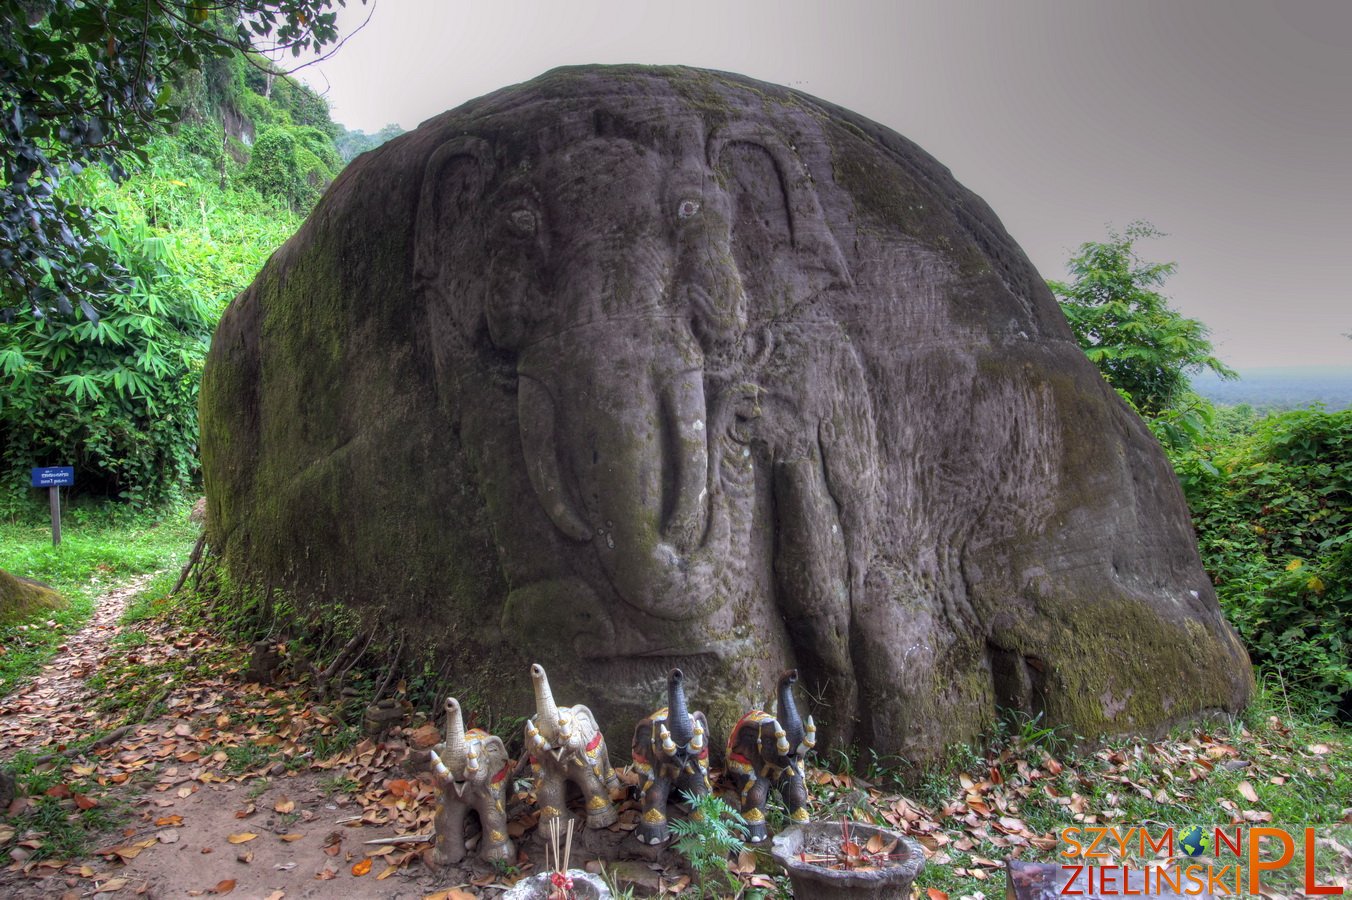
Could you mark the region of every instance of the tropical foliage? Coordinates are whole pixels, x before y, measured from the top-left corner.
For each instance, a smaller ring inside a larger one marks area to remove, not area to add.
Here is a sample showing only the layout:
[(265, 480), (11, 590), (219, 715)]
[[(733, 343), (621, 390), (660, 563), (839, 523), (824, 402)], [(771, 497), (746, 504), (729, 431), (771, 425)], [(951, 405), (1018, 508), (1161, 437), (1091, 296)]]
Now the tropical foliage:
[[(15, 315), (0, 323), (0, 512), (9, 515), (31, 503), (26, 470), (37, 465), (74, 465), (80, 493), (115, 497), (145, 506), (177, 497), (197, 475), (196, 387), (210, 336), (227, 302), (252, 279), (272, 250), (291, 234), (341, 164), (331, 135), (337, 131), (318, 97), (285, 76), (254, 77), (251, 65), (239, 59), (219, 61), (181, 80), (177, 128), (143, 146), (145, 163), (119, 183), (96, 166), (64, 179), (57, 200), (84, 211), (84, 226), (97, 242), (91, 246), (118, 275), (119, 290), (92, 301), (85, 317), (54, 311)], [(291, 148), (286, 155), (269, 153), (268, 141)], [(260, 130), (263, 136), (250, 151), (247, 141)], [(249, 109), (267, 125), (261, 127), (242, 110)]]
[(1234, 374), (1213, 356), (1205, 325), (1174, 312), (1157, 289), (1175, 269), (1174, 264), (1145, 262), (1135, 253), (1134, 242), (1160, 234), (1148, 224), (1137, 222), (1103, 242), (1083, 243), (1068, 263), (1073, 282), (1049, 282), (1087, 356), (1140, 414), (1165, 448), (1184, 487), (1203, 559), (1224, 609), (1262, 673), (1308, 713), (1352, 717), (1352, 411), (1330, 412), (1318, 407), (1257, 415), (1248, 407), (1217, 407), (1191, 390), (1187, 375), (1206, 369), (1228, 378)]
[(1145, 416), (1154, 419), (1167, 410), (1176, 409), (1190, 392), (1187, 373), (1208, 369), (1224, 376), (1234, 376), (1213, 354), (1206, 327), (1198, 320), (1187, 318), (1170, 308), (1167, 298), (1157, 290), (1176, 269), (1175, 263), (1150, 263), (1138, 257), (1134, 246), (1137, 241), (1162, 235), (1148, 223), (1137, 222), (1128, 226), (1124, 233), (1111, 232), (1108, 241), (1083, 243), (1067, 264), (1073, 280), (1048, 282), (1081, 346), (1109, 382)]
[(187, 73), (208, 71), (214, 59), (254, 60), (256, 67), (268, 68), (262, 52), (320, 52), (338, 39), (335, 8), (346, 0), (241, 0), (227, 4), (173, 0), (28, 0), (0, 5), (0, 231), (0, 262), (7, 276), (0, 280), (0, 308), (23, 309), (38, 317), (71, 314), (76, 303), (90, 321), (98, 317), (98, 302), (125, 289), (133, 275), (102, 239), (101, 223), (84, 191), (62, 189), (64, 183), (94, 165), (120, 181), (128, 169), (149, 162), (147, 144), (180, 118), (171, 100), (172, 86)]
[(1277, 679), (1281, 689), (1316, 713), (1352, 715), (1352, 410), (1329, 412), (1317, 408), (1288, 411), (1257, 419), (1234, 410), (1219, 414), (1205, 439), (1193, 448), (1172, 453), (1189, 501), (1205, 565), (1214, 578), (1221, 603), (1259, 666)]

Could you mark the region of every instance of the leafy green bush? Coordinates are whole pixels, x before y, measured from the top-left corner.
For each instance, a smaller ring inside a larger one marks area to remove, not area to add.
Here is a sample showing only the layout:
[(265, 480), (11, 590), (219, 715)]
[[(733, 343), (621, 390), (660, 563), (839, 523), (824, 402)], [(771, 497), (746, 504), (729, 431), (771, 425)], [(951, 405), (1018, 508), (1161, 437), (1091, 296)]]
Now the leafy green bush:
[(727, 895), (721, 892), (725, 889), (737, 889), (737, 878), (728, 869), (729, 856), (741, 852), (746, 848), (743, 840), (746, 824), (740, 813), (715, 794), (708, 793), (693, 800), (690, 818), (674, 820), (671, 824), (671, 832), (676, 838), (673, 848), (688, 861), (698, 877), (696, 887), (700, 897)]
[(178, 242), (150, 228), (143, 211), (92, 171), (79, 187), (98, 196), (90, 206), (100, 211), (102, 240), (129, 274), (126, 291), (108, 297), (95, 319), (22, 316), (0, 326), (0, 374), (6, 389), (0, 397), (0, 463), (6, 473), (9, 496), (22, 502), (28, 492), (26, 484), (13, 477), (33, 465), (74, 465), (85, 491), (116, 496), (143, 505), (176, 498), (197, 469), (196, 385), (214, 320), (197, 284), (185, 277), (177, 264)]
[(332, 180), (341, 164), (332, 141), (315, 128), (295, 128), (279, 125), (273, 125), (262, 129), (252, 149), (251, 157), (244, 171), (244, 181), (261, 193), (284, 199), (293, 210), (309, 209), (315, 203), (321, 191)]
[(39, 465), (74, 464), (80, 492), (115, 496), (144, 506), (177, 497), (198, 472), (196, 409), (197, 383), (210, 335), (225, 305), (252, 279), (268, 255), (297, 228), (301, 219), (274, 199), (220, 187), (218, 161), (200, 151), (220, 151), (220, 125), (197, 123), (151, 143), (147, 168), (118, 187), (91, 170), (77, 183), (82, 202), (99, 210), (100, 243), (129, 274), (128, 289), (100, 304), (98, 320), (22, 316), (0, 326), (0, 515), (11, 516), (32, 502), (26, 469)]
[(1173, 456), (1191, 508), (1205, 565), (1213, 577), (1222, 604), (1259, 666), (1280, 675), (1284, 684), (1317, 711), (1328, 714), (1341, 705), (1346, 714), (1352, 709), (1352, 411), (1330, 412), (1315, 407), (1276, 414), (1255, 422), (1219, 415), (1208, 441)]
[(1158, 290), (1176, 269), (1175, 263), (1150, 263), (1135, 253), (1135, 242), (1163, 235), (1146, 222), (1134, 222), (1121, 234), (1111, 231), (1108, 242), (1084, 242), (1066, 265), (1073, 282), (1048, 281), (1078, 342), (1109, 383), (1119, 390), (1142, 415), (1151, 419), (1172, 408), (1186, 406), (1185, 397), (1190, 393), (1187, 373), (1208, 369), (1225, 378), (1236, 375), (1213, 355), (1205, 324), (1177, 313)]

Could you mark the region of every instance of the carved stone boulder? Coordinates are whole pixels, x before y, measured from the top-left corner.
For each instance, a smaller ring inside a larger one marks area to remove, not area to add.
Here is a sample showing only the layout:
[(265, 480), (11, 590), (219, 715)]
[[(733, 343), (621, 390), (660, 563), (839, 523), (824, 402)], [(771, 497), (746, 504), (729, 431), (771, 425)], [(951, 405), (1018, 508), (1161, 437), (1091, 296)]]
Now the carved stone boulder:
[(531, 708), (517, 673), (534, 658), (552, 659), (558, 688), (585, 701), (620, 741), (662, 694), (668, 669), (680, 666), (718, 736), (773, 689), (777, 672), (797, 667), (824, 741), (925, 759), (980, 732), (1004, 705), (1089, 734), (1147, 730), (1208, 710), (1238, 710), (1252, 690), (1249, 663), (1202, 570), (1181, 492), (1157, 443), (1083, 357), (1044, 282), (986, 205), (910, 141), (853, 113), (784, 87), (687, 68), (565, 68), (468, 103), (357, 159), (223, 318), (206, 365), (201, 405), (210, 537), (237, 582), (284, 588), (301, 601), (336, 603), (401, 624), (446, 656), (465, 689), (510, 715)]

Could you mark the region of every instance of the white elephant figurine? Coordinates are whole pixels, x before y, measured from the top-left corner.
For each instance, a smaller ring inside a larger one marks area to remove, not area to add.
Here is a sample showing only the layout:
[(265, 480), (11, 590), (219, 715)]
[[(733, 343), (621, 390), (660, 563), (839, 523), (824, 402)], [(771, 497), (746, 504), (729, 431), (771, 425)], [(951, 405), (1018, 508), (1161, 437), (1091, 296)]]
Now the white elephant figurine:
[(516, 849), (507, 832), (506, 802), (510, 788), (512, 762), (501, 739), (480, 729), (465, 730), (460, 705), (454, 697), (446, 700), (446, 740), (429, 750), (429, 760), (442, 792), (434, 823), (435, 838), (429, 860), (433, 865), (442, 866), (461, 862), (466, 854), (464, 826), (467, 813), (472, 809), (478, 815), (482, 830), (479, 848), (479, 857), (488, 862), (501, 861), (509, 864), (516, 862)]
[(618, 813), (610, 798), (610, 792), (619, 788), (619, 781), (611, 764), (605, 740), (590, 710), (582, 705), (559, 708), (555, 703), (545, 671), (538, 663), (531, 666), (537, 712), (525, 724), (525, 746), (529, 757), (541, 827), (547, 827), (550, 820), (562, 818), (565, 807), (567, 783), (572, 782), (582, 791), (586, 808), (586, 825), (591, 828), (605, 828), (617, 822)]

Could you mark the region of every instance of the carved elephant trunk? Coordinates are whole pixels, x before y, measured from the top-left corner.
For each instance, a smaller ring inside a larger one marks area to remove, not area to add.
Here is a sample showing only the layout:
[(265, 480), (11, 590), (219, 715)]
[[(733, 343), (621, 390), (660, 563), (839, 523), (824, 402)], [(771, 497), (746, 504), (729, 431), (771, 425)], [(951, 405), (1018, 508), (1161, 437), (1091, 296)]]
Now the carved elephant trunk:
[(726, 510), (718, 500), (718, 444), (704, 382), (703, 353), (688, 320), (665, 317), (639, 317), (583, 325), (525, 348), (518, 361), (518, 416), (528, 476), (541, 505), (556, 527), (575, 541), (589, 543), (618, 596), (647, 613), (666, 619), (685, 619), (708, 610), (714, 603), (718, 568), (728, 551), (730, 532)]

